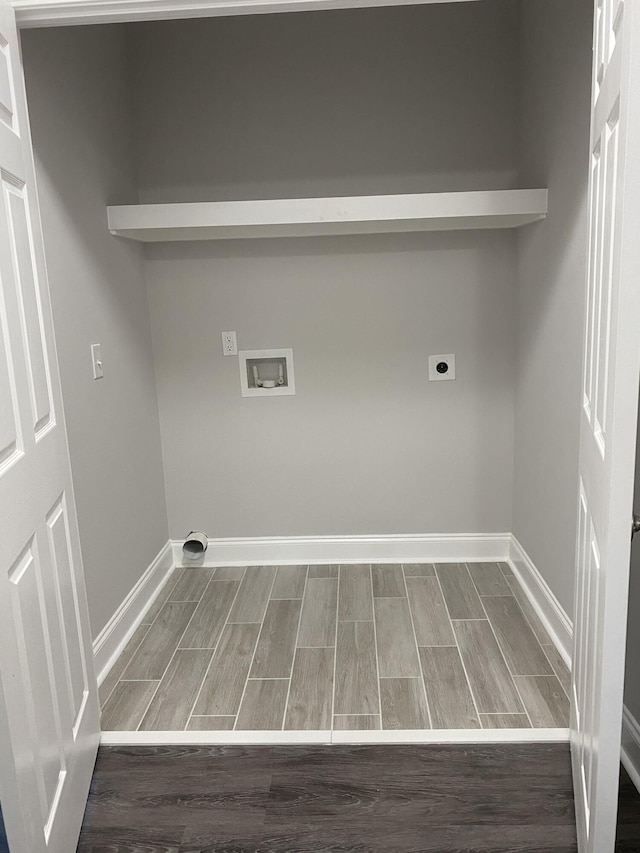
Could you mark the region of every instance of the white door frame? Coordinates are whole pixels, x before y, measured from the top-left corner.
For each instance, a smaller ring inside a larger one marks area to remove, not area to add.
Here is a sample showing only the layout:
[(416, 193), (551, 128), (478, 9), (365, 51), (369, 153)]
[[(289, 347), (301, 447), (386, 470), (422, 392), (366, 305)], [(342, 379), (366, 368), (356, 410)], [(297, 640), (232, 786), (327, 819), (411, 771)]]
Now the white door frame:
[[(359, 8), (406, 5), (420, 5), (439, 2), (473, 2), (473, 0), (12, 0), (18, 24), (20, 28), (77, 24), (107, 23), (222, 16), (309, 10)], [(632, 506), (632, 493), (627, 479), (619, 478), (611, 484), (623, 497), (616, 502), (616, 511), (606, 518), (613, 539), (620, 540), (629, 533), (629, 521), (625, 514), (619, 512), (620, 505), (628, 502), (629, 510)], [(614, 680), (621, 681), (620, 669), (624, 670), (624, 620), (607, 636), (605, 654), (619, 656)], [(635, 382), (637, 395), (637, 360), (629, 359), (614, 364), (615, 384), (621, 390), (628, 389)], [(635, 448), (636, 421), (618, 424), (616, 440), (622, 456), (627, 458), (629, 446)], [(607, 599), (614, 592), (618, 602), (626, 604), (625, 575), (623, 570), (608, 588)], [(632, 335), (637, 327), (629, 311), (620, 318), (618, 329), (621, 335)], [(602, 779), (610, 779), (618, 762), (612, 750), (602, 763), (603, 768)], [(631, 193), (630, 185), (640, 186), (640, 162), (627, 177), (627, 192)], [(599, 786), (600, 794), (611, 803), (617, 790), (617, 784), (609, 787), (608, 792)], [(640, 282), (640, 268), (630, 263), (626, 272)], [(638, 5), (640, 0), (626, 0), (627, 9)], [(628, 397), (627, 401), (637, 412), (637, 399)], [(600, 704), (605, 707), (607, 699), (603, 691)], [(0, 731), (0, 760), (2, 760), (3, 745)], [(608, 853), (608, 846), (599, 848), (604, 853)], [(640, 297), (635, 306), (640, 313)], [(602, 837), (611, 832), (610, 825)], [(582, 838), (582, 849), (586, 850), (585, 842)], [(640, 105), (640, 90), (636, 94)], [(633, 306), (627, 301), (627, 309)], [(634, 121), (640, 122), (640, 115)]]
[(474, 2), (474, 0), (12, 0), (19, 28), (33, 27), (159, 20), (287, 12), (412, 5), (448, 2)]

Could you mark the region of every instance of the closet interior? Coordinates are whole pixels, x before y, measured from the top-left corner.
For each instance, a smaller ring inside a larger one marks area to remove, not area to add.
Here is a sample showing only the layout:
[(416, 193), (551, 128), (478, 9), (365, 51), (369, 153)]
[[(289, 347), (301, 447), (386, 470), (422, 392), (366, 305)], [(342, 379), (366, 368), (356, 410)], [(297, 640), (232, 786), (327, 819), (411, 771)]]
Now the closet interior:
[[(578, 0), (475, 0), (466, 2), (23, 30), (21, 39), (61, 378), (96, 659), (125, 609), (168, 553), (161, 581), (108, 658), (98, 663), (105, 730), (258, 730), (325, 731), (502, 728), (568, 728), (570, 647), (562, 628), (572, 610), (586, 242), (592, 9)], [(200, 560), (183, 559), (181, 545), (191, 531), (203, 531), (211, 544)], [(557, 622), (545, 620), (530, 578), (557, 603)]]

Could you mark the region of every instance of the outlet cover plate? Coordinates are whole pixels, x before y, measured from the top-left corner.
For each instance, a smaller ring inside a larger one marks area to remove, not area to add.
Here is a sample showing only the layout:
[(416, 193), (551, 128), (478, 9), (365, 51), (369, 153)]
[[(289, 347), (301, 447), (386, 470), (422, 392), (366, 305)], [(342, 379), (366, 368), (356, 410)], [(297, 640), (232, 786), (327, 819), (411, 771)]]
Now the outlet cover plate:
[(234, 331), (224, 331), (221, 333), (222, 341), (223, 356), (234, 356), (238, 354), (236, 332)]
[[(429, 356), (429, 381), (448, 381), (456, 379), (455, 354), (445, 354)], [(447, 370), (443, 372), (438, 369), (438, 365), (447, 364)]]

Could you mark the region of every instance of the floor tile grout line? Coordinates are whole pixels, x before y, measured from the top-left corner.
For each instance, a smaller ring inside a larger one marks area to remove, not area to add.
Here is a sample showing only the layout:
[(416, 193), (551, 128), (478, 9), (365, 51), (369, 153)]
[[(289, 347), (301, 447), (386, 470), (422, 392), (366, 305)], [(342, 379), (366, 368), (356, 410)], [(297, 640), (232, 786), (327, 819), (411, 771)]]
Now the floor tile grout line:
[[(288, 681), (291, 676), (277, 676), (275, 677), (248, 677), (247, 681)], [(230, 716), (228, 715), (222, 715), (225, 716)]]
[[(210, 660), (205, 672), (189, 715), (185, 724), (184, 730), (187, 731), (194, 710), (202, 692), (204, 684), (212, 666), (219, 646), (228, 624), (228, 619), (239, 593), (242, 582), (246, 573), (246, 567), (241, 579), (238, 583), (237, 589), (230, 606), (223, 626), (220, 632)], [(207, 587), (212, 583), (217, 572), (216, 568)]]
[(282, 723), (280, 730), (284, 731), (287, 718), (288, 704), (291, 691), (292, 678), (298, 650), (298, 640), (299, 636), (305, 597), (307, 590), (309, 575), (309, 565), (306, 565), (305, 579), (299, 614), (298, 622), (294, 642), (292, 660), (289, 675), (287, 691), (285, 699)]
[[(236, 715), (235, 714), (234, 731), (238, 730), (237, 725), (241, 708), (245, 697), (249, 680), (249, 676), (254, 662), (255, 656), (261, 633), (263, 628), (269, 600), (274, 587), (277, 574), (277, 565), (275, 570), (267, 599), (267, 605), (265, 608), (260, 626), (247, 672), (247, 675)], [(226, 624), (248, 624), (246, 623), (230, 623), (228, 619)], [(229, 613), (233, 612), (231, 607)], [(251, 625), (256, 623), (247, 623)], [(238, 593), (240, 588), (239, 586)]]
[(332, 689), (331, 704), (330, 731), (334, 732), (335, 708), (336, 682), (337, 668), (337, 649), (339, 622), (340, 590), (341, 588), (341, 577), (340, 564), (338, 564), (337, 581), (336, 609), (335, 616), (334, 649), (333, 669), (332, 678)]
[(444, 595), (444, 591), (436, 568), (436, 577), (451, 629), (455, 641), (455, 645), (462, 668), (478, 721), (480, 729), (483, 729), (478, 705), (461, 651), (455, 630), (454, 621), (451, 617), (448, 604)]
[(218, 718), (222, 717), (225, 718), (231, 716), (236, 716), (232, 714), (199, 714), (197, 715), (190, 715), (193, 717), (214, 717)]
[(482, 716), (526, 716), (526, 714), (522, 712), (482, 712)]
[(350, 713), (348, 714), (335, 714), (335, 716), (343, 716), (356, 717), (360, 717), (379, 716), (378, 714), (372, 713)]
[(485, 622), (489, 621), (488, 618), (454, 618), (450, 617), (452, 623), (459, 622)]
[[(369, 567), (370, 593), (372, 606), (374, 641), (374, 645), (376, 665), (376, 681), (378, 692), (378, 701), (380, 721), (380, 727), (383, 731), (383, 721), (381, 695), (380, 672), (377, 636), (376, 611), (375, 608), (375, 598), (373, 594), (373, 580), (372, 565), (368, 563)], [(340, 570), (341, 572), (342, 567), (341, 565)]]
[(481, 598), (482, 607), (486, 614), (490, 629), (492, 632), (499, 651), (504, 661), (508, 673), (514, 686), (515, 690), (532, 728), (535, 728), (521, 693), (515, 680), (498, 639), (498, 638), (483, 602)]
[(513, 675), (512, 678), (543, 678), (554, 679), (560, 683), (560, 681), (555, 673), (551, 674), (540, 675), (534, 674), (523, 674)]
[(433, 730), (433, 720), (424, 678), (424, 674), (421, 662), (417, 637), (411, 604), (408, 591), (407, 580), (404, 574), (404, 565), (401, 563), (401, 570), (409, 614), (411, 623), (414, 642), (421, 682), (426, 705), (429, 724), (429, 728)]

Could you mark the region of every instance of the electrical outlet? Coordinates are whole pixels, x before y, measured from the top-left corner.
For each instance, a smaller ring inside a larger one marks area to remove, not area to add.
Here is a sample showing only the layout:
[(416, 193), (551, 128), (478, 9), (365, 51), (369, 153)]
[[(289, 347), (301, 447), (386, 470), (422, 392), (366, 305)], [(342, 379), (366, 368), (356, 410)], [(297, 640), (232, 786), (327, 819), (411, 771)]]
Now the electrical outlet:
[(440, 381), (455, 380), (456, 376), (455, 359), (455, 354), (439, 355), (429, 356), (429, 381)]
[(234, 356), (238, 354), (237, 346), (236, 333), (235, 331), (222, 331), (222, 340), (223, 356)]
[(93, 380), (102, 379), (104, 375), (102, 358), (101, 353), (101, 344), (91, 344), (91, 351), (93, 374)]

